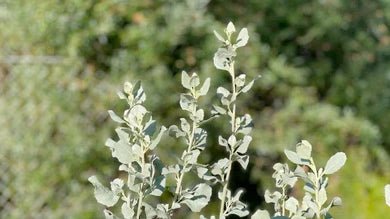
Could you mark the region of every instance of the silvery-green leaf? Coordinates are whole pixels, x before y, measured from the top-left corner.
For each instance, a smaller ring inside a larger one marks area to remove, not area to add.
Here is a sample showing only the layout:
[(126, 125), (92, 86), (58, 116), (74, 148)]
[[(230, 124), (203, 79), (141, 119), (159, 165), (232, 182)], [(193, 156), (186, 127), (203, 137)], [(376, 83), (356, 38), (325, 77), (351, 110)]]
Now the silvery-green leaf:
[(202, 150), (205, 148), (207, 141), (207, 133), (204, 129), (200, 128), (196, 128), (194, 134), (194, 145), (195, 145), (197, 149)]
[(118, 123), (125, 123), (125, 121), (120, 117), (113, 112), (115, 111), (109, 110), (108, 111), (109, 115), (113, 121), (117, 122)]
[(289, 197), (287, 201), (285, 203), (285, 209), (287, 209), (290, 213), (291, 214), (296, 214), (299, 206), (299, 204), (298, 200), (293, 197)]
[(133, 93), (132, 91), (136, 104), (141, 104), (146, 100), (146, 96), (142, 86), (141, 85), (140, 81), (138, 81), (134, 86), (133, 91)]
[(390, 184), (387, 184), (385, 187), (385, 197), (386, 203), (390, 208)]
[(129, 124), (134, 126), (135, 125), (139, 124), (142, 122), (143, 118), (146, 114), (148, 112), (145, 107), (144, 107), (141, 105), (136, 105), (129, 110), (125, 111), (125, 120), (129, 122)]
[(308, 141), (304, 140), (301, 141), (301, 142), (297, 144), (296, 149), (297, 154), (302, 158), (305, 159), (309, 159), (311, 158), (312, 146)]
[(199, 91), (199, 95), (202, 96), (206, 95), (210, 87), (210, 78), (207, 78), (203, 84)]
[(124, 202), (121, 207), (121, 211), (123, 216), (124, 216), (125, 219), (131, 219), (133, 218), (135, 213), (134, 214), (134, 210), (128, 206), (126, 202)]
[(213, 59), (215, 67), (218, 69), (223, 70), (230, 71), (231, 66), (233, 62), (234, 57), (236, 56), (236, 52), (234, 50), (230, 49), (223, 48), (219, 48), (215, 54)]
[(231, 22), (229, 22), (227, 26), (226, 31), (228, 34), (231, 34), (235, 32), (236, 30), (234, 24)]
[(156, 177), (155, 176), (152, 187), (153, 189), (150, 194), (151, 195), (159, 197), (163, 193), (165, 189), (166, 179), (163, 175), (161, 175)]
[(119, 91), (118, 90), (117, 95), (120, 99), (127, 99), (126, 95), (121, 91)]
[(319, 209), (316, 203), (311, 199), (304, 199), (303, 202), (311, 209), (315, 212), (319, 212)]
[(269, 212), (266, 210), (257, 210), (251, 217), (250, 219), (269, 219), (271, 218)]
[(231, 94), (230, 93), (226, 88), (222, 87), (218, 87), (217, 89), (217, 93), (219, 97), (227, 97)]
[(191, 76), (190, 82), (190, 86), (193, 88), (197, 87), (200, 83), (199, 76), (195, 73), (194, 72)]
[(249, 214), (247, 207), (248, 206), (239, 200), (241, 195), (243, 192), (243, 190), (239, 190), (232, 198), (228, 198), (231, 197), (230, 192), (228, 192), (227, 197), (228, 202), (231, 202), (228, 209), (227, 210), (227, 214), (225, 214), (226, 216), (231, 215), (233, 214), (238, 216), (243, 217)]
[(336, 197), (333, 198), (331, 203), (333, 207), (334, 206), (341, 206), (342, 204), (342, 199), (341, 198), (336, 196)]
[(213, 164), (211, 169), (211, 173), (214, 175), (223, 175), (228, 165), (229, 161), (229, 159), (225, 158), (218, 160), (218, 162)]
[(166, 127), (162, 126), (159, 133), (156, 137), (156, 138), (153, 139), (149, 147), (150, 149), (151, 150), (155, 150), (153, 149), (157, 146), (161, 139), (163, 135), (167, 129)]
[(143, 205), (145, 207), (145, 211), (146, 217), (148, 219), (154, 219), (157, 215), (156, 209), (148, 204), (144, 202)]
[(200, 154), (200, 151), (198, 150), (193, 150), (186, 154), (185, 158), (184, 156), (184, 161), (189, 164), (193, 164), (197, 163), (197, 160)]
[(192, 189), (194, 195), (189, 199), (185, 199), (180, 203), (183, 203), (187, 205), (193, 212), (200, 212), (200, 211), (203, 207), (207, 205), (210, 199), (212, 191), (210, 186), (204, 183), (202, 183), (197, 185), (196, 185), (193, 190)]
[(245, 82), (246, 76), (245, 74), (241, 74), (237, 77), (236, 77), (235, 81), (235, 85), (238, 87), (240, 87), (244, 86)]
[(228, 146), (228, 143), (226, 139), (221, 136), (219, 136), (218, 139), (219, 145), (227, 147), (225, 146)]
[(228, 139), (228, 144), (232, 147), (230, 148), (234, 148), (234, 146), (235, 146), (237, 141), (235, 136), (234, 135), (230, 135), (230, 137)]
[(302, 164), (301, 160), (298, 154), (295, 152), (288, 150), (284, 150), (284, 152), (286, 156), (291, 162), (299, 165)]
[(133, 85), (129, 82), (125, 82), (124, 85), (124, 92), (128, 94), (131, 94), (133, 90)]
[(185, 135), (185, 133), (179, 129), (176, 125), (172, 125), (171, 127), (170, 125), (168, 132), (170, 136), (178, 138), (180, 137), (184, 137)]
[(321, 188), (318, 193), (318, 201), (321, 206), (326, 202), (327, 198), (327, 196), (325, 188)]
[(233, 195), (232, 202), (235, 202), (239, 201), (240, 198), (244, 191), (245, 190), (239, 189), (241, 190), (238, 190), (234, 196)]
[(339, 152), (334, 155), (328, 160), (324, 170), (324, 174), (332, 174), (339, 170), (345, 163), (347, 158), (344, 152)]
[(261, 78), (261, 75), (257, 75), (256, 77), (241, 89), (240, 92), (246, 93), (247, 92), (251, 89), (254, 83), (254, 82), (260, 78)]
[(120, 218), (116, 216), (110, 211), (106, 209), (103, 210), (103, 211), (105, 218), (106, 219), (120, 219)]
[(223, 108), (216, 105), (213, 105), (212, 108), (213, 108), (211, 112), (213, 115), (222, 115), (226, 114), (226, 110)]
[(254, 83), (254, 80), (251, 81), (240, 90), (240, 92), (246, 93), (247, 92), (251, 89)]
[(326, 219), (333, 219), (333, 216), (328, 213), (326, 213), (325, 218)]
[(190, 134), (190, 129), (191, 129), (190, 125), (185, 118), (180, 118), (181, 124), (181, 128), (185, 133)]
[(317, 180), (316, 176), (313, 172), (309, 172), (308, 175), (308, 177), (311, 183), (312, 182), (314, 185)]
[(218, 180), (217, 178), (208, 173), (208, 169), (204, 167), (197, 167), (197, 173), (198, 177), (204, 180), (209, 181), (213, 183), (217, 182)]
[(117, 142), (116, 142), (111, 139), (107, 139), (106, 143), (104, 144), (109, 147), (111, 147), (110, 148), (112, 152), (112, 156), (118, 159), (118, 161), (124, 164), (128, 164), (132, 162), (135, 158), (133, 154), (132, 149), (129, 144), (129, 143), (121, 139)]
[(202, 109), (200, 109), (196, 111), (196, 121), (198, 121), (198, 122), (203, 120), (204, 118), (204, 110)]
[(173, 203), (171, 208), (172, 210), (177, 209), (178, 209), (182, 206), (178, 203), (177, 202)]
[(289, 185), (291, 188), (294, 187), (294, 186), (298, 179), (297, 177), (293, 177), (293, 176), (286, 174), (284, 174), (282, 178), (284, 184)]
[(269, 190), (266, 190), (264, 196), (266, 203), (277, 203), (282, 196), (282, 194), (280, 192), (276, 191), (271, 194)]
[(237, 162), (241, 165), (244, 170), (246, 170), (247, 167), (249, 162), (249, 156), (247, 155), (242, 155), (244, 156), (239, 156), (237, 160)]
[(124, 184), (124, 181), (121, 179), (117, 178), (115, 179), (110, 183), (111, 187), (111, 191), (112, 191), (116, 194), (118, 194), (122, 192), (123, 191), (122, 188)]
[(215, 31), (213, 31), (215, 36), (216, 36), (218, 40), (224, 43), (225, 41), (225, 40), (219, 33), (214, 30)]
[(88, 180), (94, 187), (94, 194), (96, 199), (98, 203), (102, 204), (108, 207), (111, 207), (115, 205), (118, 201), (120, 197), (120, 196), (116, 194), (112, 191), (104, 186), (100, 183), (96, 176), (92, 176), (88, 178)]
[(244, 137), (241, 144), (239, 146), (238, 145), (237, 152), (242, 154), (246, 153), (250, 143), (252, 141), (252, 137), (248, 135), (244, 136)]
[(286, 216), (275, 216), (273, 217), (271, 218), (273, 219), (290, 219)]
[(191, 78), (188, 74), (187, 72), (183, 71), (182, 70), (181, 81), (182, 85), (184, 88), (191, 89), (191, 87), (190, 82)]
[(156, 129), (156, 121), (151, 119), (151, 117), (148, 122), (145, 123), (143, 132), (147, 135), (151, 136), (155, 133)]
[(247, 44), (249, 37), (247, 28), (243, 28), (243, 30), (242, 28), (238, 35), (237, 40), (235, 45), (237, 48), (245, 46)]
[(179, 173), (180, 169), (180, 166), (177, 164), (173, 165), (171, 165), (163, 168), (162, 171), (161, 175), (162, 174), (164, 175), (171, 174), (175, 174)]
[(179, 100), (180, 107), (184, 110), (191, 112), (192, 112), (192, 111), (195, 106), (195, 101), (193, 97), (191, 95), (187, 94), (181, 94), (180, 97), (180, 102)]
[(250, 133), (253, 127), (253, 124), (251, 116), (248, 114), (243, 115), (245, 116), (240, 117), (240, 125), (238, 127), (238, 133), (243, 133), (241, 134), (248, 135)]
[(306, 181), (305, 179), (308, 177), (305, 171), (302, 167), (303, 166), (297, 166), (294, 172), (295, 175), (299, 177), (304, 179)]
[(311, 183), (306, 183), (304, 187), (304, 189), (307, 193), (308, 192), (312, 194), (315, 194), (316, 190), (315, 192), (314, 185), (310, 184)]
[(306, 217), (297, 215), (295, 215), (290, 219), (306, 219)]
[(121, 171), (130, 172), (130, 168), (125, 164), (121, 164), (118, 169)]

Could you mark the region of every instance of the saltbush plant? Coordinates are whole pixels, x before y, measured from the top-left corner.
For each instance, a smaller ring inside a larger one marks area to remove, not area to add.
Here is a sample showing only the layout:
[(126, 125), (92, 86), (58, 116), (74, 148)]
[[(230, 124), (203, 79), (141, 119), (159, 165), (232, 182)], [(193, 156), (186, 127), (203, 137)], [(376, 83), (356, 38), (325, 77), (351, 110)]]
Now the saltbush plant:
[[(120, 162), (119, 171), (126, 173), (126, 179), (116, 178), (110, 184), (110, 188), (106, 187), (94, 176), (89, 177), (89, 181), (93, 184), (96, 201), (105, 206), (104, 214), (106, 218), (122, 218), (115, 215), (109, 208), (120, 205), (122, 217), (126, 219), (135, 218), (171, 218), (177, 210), (186, 206), (193, 212), (200, 212), (210, 201), (213, 189), (218, 189), (218, 197), (220, 201), (218, 218), (222, 219), (232, 215), (243, 217), (250, 215), (247, 205), (239, 200), (244, 190), (232, 191), (228, 188), (233, 163), (237, 162), (245, 171), (249, 162), (249, 157), (246, 153), (252, 140), (251, 133), (253, 125), (250, 114), (238, 115), (236, 102), (239, 96), (249, 91), (258, 77), (248, 82), (245, 74), (237, 75), (235, 71), (235, 58), (237, 54), (236, 50), (246, 45), (249, 38), (247, 27), (242, 29), (237, 33), (234, 25), (230, 21), (224, 32), (224, 36), (215, 31), (215, 35), (222, 45), (215, 54), (213, 60), (216, 68), (229, 73), (231, 80), (231, 88), (218, 87), (216, 92), (220, 103), (213, 105), (209, 114), (200, 106), (198, 100), (208, 93), (210, 86), (210, 77), (202, 82), (196, 73), (189, 74), (183, 70), (181, 77), (181, 82), (186, 92), (180, 95), (180, 107), (186, 113), (186, 117), (180, 118), (179, 124), (166, 127), (157, 128), (157, 123), (144, 105), (146, 99), (146, 95), (140, 82), (134, 83), (126, 82), (122, 91), (118, 92), (119, 98), (127, 102), (129, 108), (120, 116), (110, 110), (109, 114), (112, 120), (120, 124), (115, 130), (119, 140), (108, 139), (105, 144), (112, 151), (112, 156)], [(306, 218), (332, 218), (328, 211), (331, 207), (341, 205), (341, 198), (335, 197), (327, 203), (328, 198), (326, 190), (328, 183), (328, 175), (332, 174), (339, 170), (346, 162), (346, 155), (340, 151), (331, 157), (323, 168), (317, 168), (312, 155), (312, 145), (304, 140), (297, 144), (295, 151), (285, 150), (286, 157), (297, 166), (292, 172), (287, 164), (278, 163), (274, 165), (275, 172), (272, 176), (279, 191), (272, 192), (265, 190), (265, 201), (274, 205), (275, 212), (272, 217), (266, 210), (258, 210), (251, 217), (252, 219), (285, 218), (299, 219)], [(228, 136), (219, 135), (217, 143), (226, 150), (227, 156), (211, 164), (200, 164), (198, 159), (207, 144), (207, 132), (201, 125), (219, 117), (225, 117), (229, 119), (230, 132)], [(187, 146), (174, 165), (168, 165), (161, 161), (155, 150), (159, 143), (164, 133), (184, 141)], [(304, 193), (301, 203), (291, 193), (298, 180), (302, 180), (304, 185)], [(184, 179), (190, 172), (196, 173), (199, 179), (190, 185), (186, 185)], [(161, 195), (166, 192), (171, 194), (172, 198), (170, 202), (159, 202)], [(166, 182), (173, 178), (174, 186), (168, 186)], [(206, 219), (202, 214), (200, 217)]]

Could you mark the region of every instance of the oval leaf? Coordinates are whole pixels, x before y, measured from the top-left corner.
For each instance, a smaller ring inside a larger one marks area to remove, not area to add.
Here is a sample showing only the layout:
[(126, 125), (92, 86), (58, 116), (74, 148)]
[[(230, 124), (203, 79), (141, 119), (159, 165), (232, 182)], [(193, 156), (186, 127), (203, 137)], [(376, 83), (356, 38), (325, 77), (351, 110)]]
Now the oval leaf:
[(334, 155), (328, 160), (324, 170), (324, 174), (332, 174), (339, 170), (345, 163), (347, 158), (344, 152), (339, 152)]

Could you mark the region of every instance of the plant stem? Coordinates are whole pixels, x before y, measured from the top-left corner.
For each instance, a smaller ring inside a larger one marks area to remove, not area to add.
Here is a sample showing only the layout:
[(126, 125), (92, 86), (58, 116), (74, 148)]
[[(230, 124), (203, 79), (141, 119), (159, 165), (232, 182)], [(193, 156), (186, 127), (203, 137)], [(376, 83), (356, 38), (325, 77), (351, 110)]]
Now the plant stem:
[(286, 193), (285, 195), (286, 191), (285, 186), (283, 186), (282, 189), (282, 216), (285, 216), (285, 203)]
[[(178, 197), (180, 197), (182, 189), (182, 182), (184, 177), (186, 166), (187, 168), (187, 163), (188, 162), (184, 161), (183, 168), (178, 178), (177, 177), (175, 193), (170, 209), (172, 209), (174, 204), (177, 200)], [(184, 155), (189, 153), (191, 150), (193, 146), (195, 131), (198, 125), (196, 121), (194, 120), (192, 124), (192, 128), (191, 135), (189, 139), (189, 141), (187, 149), (180, 159), (184, 160)], [(196, 106), (195, 106), (192, 112), (192, 116), (195, 116), (197, 110)]]
[[(144, 198), (143, 191), (143, 187), (144, 183), (142, 183), (140, 187), (141, 187), (139, 192), (138, 193), (139, 197), (138, 201), (137, 212), (136, 218), (139, 219), (141, 215), (141, 211), (143, 199)], [(142, 152), (141, 159), (141, 167), (142, 175), (144, 174), (145, 168), (145, 157), (146, 151), (144, 143), (141, 140), (141, 147), (143, 154)]]
[[(224, 216), (225, 201), (227, 193), (229, 181), (232, 165), (233, 151), (233, 147), (230, 151), (228, 168), (227, 168), (226, 172), (227, 172), (223, 182), (223, 187), (221, 201), (220, 207), (219, 218), (223, 218)], [(236, 130), (235, 124), (236, 110), (236, 105), (235, 100), (237, 95), (236, 91), (235, 80), (234, 61), (230, 68), (229, 74), (230, 73), (231, 74), (232, 82), (232, 96), (233, 108), (231, 114), (231, 131), (233, 135), (235, 134)]]
[(309, 160), (311, 161), (312, 165), (309, 165), (309, 166), (313, 172), (315, 176), (315, 194), (315, 201), (318, 207), (318, 212), (316, 212), (316, 215), (317, 219), (319, 219), (321, 218), (320, 214), (321, 206), (320, 206), (318, 198), (319, 198), (319, 177), (317, 173), (317, 169), (313, 159)]

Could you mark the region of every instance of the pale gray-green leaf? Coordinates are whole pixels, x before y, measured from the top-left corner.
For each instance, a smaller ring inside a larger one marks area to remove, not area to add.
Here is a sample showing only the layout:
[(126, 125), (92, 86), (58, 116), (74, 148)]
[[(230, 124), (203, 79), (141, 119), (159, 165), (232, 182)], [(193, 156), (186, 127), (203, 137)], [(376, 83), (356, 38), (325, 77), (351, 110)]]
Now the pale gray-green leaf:
[(326, 202), (327, 198), (327, 194), (325, 188), (321, 188), (318, 193), (318, 204), (321, 206)]
[(345, 163), (347, 159), (346, 154), (342, 152), (339, 152), (334, 155), (328, 160), (324, 170), (324, 174), (332, 174), (339, 170)]
[(207, 78), (203, 84), (199, 91), (199, 95), (202, 96), (206, 95), (210, 87), (210, 78)]
[(239, 156), (237, 160), (237, 162), (241, 165), (244, 170), (246, 170), (247, 167), (249, 162), (249, 156), (247, 155), (242, 155), (244, 156)]
[(192, 191), (193, 191), (193, 194), (191, 198), (182, 200), (184, 201), (181, 202), (185, 204), (194, 212), (200, 212), (201, 209), (207, 205), (210, 199), (212, 190), (210, 186), (204, 183), (202, 183), (197, 185), (196, 185)]
[(271, 218), (269, 212), (266, 210), (257, 210), (251, 217), (250, 219), (269, 219)]
[(214, 34), (218, 40), (224, 43), (225, 43), (225, 39), (216, 31), (214, 29), (213, 33), (214, 31)]
[(200, 84), (200, 80), (198, 75), (195, 73), (194, 72), (191, 76), (190, 83), (191, 88), (195, 88), (196, 87)]
[(249, 39), (248, 31), (247, 28), (243, 28), (243, 30), (242, 28), (238, 35), (237, 40), (235, 45), (237, 48), (242, 47), (246, 45)]
[(298, 200), (293, 197), (289, 197), (287, 201), (285, 203), (285, 209), (287, 209), (290, 213), (291, 214), (296, 214), (298, 210), (299, 204)]
[(115, 112), (111, 110), (108, 110), (108, 112), (112, 120), (118, 123), (125, 123), (125, 122), (122, 118), (115, 114)]
[(301, 160), (298, 154), (295, 152), (288, 150), (284, 150), (284, 152), (286, 156), (291, 162), (300, 165), (298, 164), (302, 164)]
[(248, 135), (244, 136), (244, 137), (240, 145), (238, 146), (237, 151), (237, 152), (242, 154), (246, 153), (250, 143), (252, 141), (252, 137)]
[(187, 94), (181, 94), (180, 97), (180, 102), (179, 100), (180, 107), (184, 110), (191, 112), (192, 112), (192, 111), (195, 106), (195, 101), (193, 97), (191, 95)]
[(124, 92), (127, 94), (131, 94), (133, 91), (134, 85), (133, 87), (132, 83), (128, 82), (125, 82), (124, 85)]
[(215, 54), (213, 59), (215, 67), (218, 69), (223, 70), (230, 71), (231, 66), (233, 62), (234, 57), (236, 56), (236, 52), (234, 50), (230, 49), (223, 48), (219, 48)]
[(128, 206), (126, 202), (124, 202), (121, 207), (121, 211), (123, 216), (124, 216), (125, 219), (131, 219), (133, 218), (135, 213), (134, 214), (134, 210)]
[(229, 22), (227, 26), (226, 31), (228, 34), (231, 34), (235, 32), (236, 30), (234, 24), (231, 22)]
[(226, 114), (226, 110), (223, 108), (219, 106), (215, 105), (212, 106), (213, 109), (211, 113), (214, 115), (222, 115)]
[(99, 203), (108, 207), (111, 207), (115, 205), (118, 201), (120, 197), (120, 196), (101, 184), (97, 178), (96, 176), (92, 176), (88, 178), (88, 180), (94, 187), (94, 194), (97, 201)]
[(164, 133), (166, 132), (167, 128), (163, 126), (162, 126), (159, 133), (156, 137), (156, 138), (153, 139), (149, 147), (150, 149), (151, 150), (152, 150), (157, 146), (161, 139)]
[(123, 139), (121, 139), (117, 142), (116, 142), (111, 139), (107, 139), (106, 143), (104, 144), (109, 147), (111, 147), (110, 148), (112, 152), (112, 156), (118, 159), (118, 161), (124, 164), (128, 164), (132, 162), (135, 158), (133, 154), (132, 149), (129, 144), (128, 142)]
[(161, 196), (165, 189), (166, 182), (166, 178), (162, 175), (155, 177), (153, 182), (152, 189), (153, 189), (150, 194), (150, 195), (157, 196), (157, 197)]
[(175, 125), (171, 125), (173, 126), (170, 126), (168, 132), (170, 136), (178, 138), (181, 137), (185, 136), (185, 133), (181, 130)]
[(190, 82), (191, 78), (188, 74), (187, 72), (183, 71), (182, 70), (181, 81), (182, 85), (184, 88), (191, 89), (191, 85)]
[(104, 209), (103, 214), (104, 212), (105, 219), (120, 219), (120, 218), (116, 216), (110, 211), (106, 209)]
[(390, 184), (387, 184), (385, 187), (385, 199), (386, 203), (390, 208)]
[(245, 74), (241, 74), (237, 77), (236, 77), (235, 81), (235, 85), (240, 88), (240, 87), (244, 86), (245, 82), (246, 76)]
[(297, 154), (302, 158), (305, 159), (309, 159), (311, 158), (312, 146), (308, 141), (304, 140), (301, 141), (301, 142), (297, 144), (296, 149)]
[(181, 127), (182, 131), (183, 131), (187, 134), (189, 135), (190, 133), (190, 129), (191, 129), (190, 125), (186, 119), (184, 118), (180, 118), (181, 123)]

